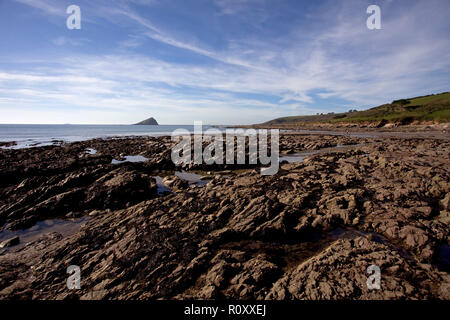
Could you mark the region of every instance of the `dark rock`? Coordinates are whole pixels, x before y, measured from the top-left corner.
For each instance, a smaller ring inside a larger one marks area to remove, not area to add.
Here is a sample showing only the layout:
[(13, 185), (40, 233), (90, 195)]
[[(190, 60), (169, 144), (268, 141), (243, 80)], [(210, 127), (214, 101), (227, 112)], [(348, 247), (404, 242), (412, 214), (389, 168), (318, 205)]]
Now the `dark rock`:
[[(76, 233), (66, 237), (56, 234), (47, 235), (17, 251), (0, 254), (0, 299), (304, 299), (449, 299), (450, 277), (434, 265), (445, 258), (450, 237), (448, 205), (450, 144), (448, 140), (391, 138), (368, 139), (321, 135), (288, 135), (281, 135), (280, 149), (317, 150), (302, 163), (285, 163), (275, 176), (262, 176), (254, 169), (234, 171), (237, 167), (229, 165), (226, 179), (215, 175), (224, 167), (205, 166), (214, 178), (205, 186), (194, 186), (174, 176), (174, 166), (170, 159), (171, 137), (149, 138), (99, 139), (69, 144), (20, 150), (0, 149), (0, 223), (22, 228), (43, 219), (91, 215), (91, 219)], [(80, 265), (84, 284), (78, 292), (68, 293), (64, 285), (67, 265)], [(382, 290), (370, 291), (365, 286), (367, 265), (377, 264), (382, 270)], [(176, 191), (158, 197), (154, 176), (159, 175), (171, 169), (165, 182)], [(121, 155), (140, 154), (150, 159), (147, 163), (110, 164)], [(347, 148), (323, 149), (347, 142), (363, 144)], [(85, 157), (85, 148), (95, 148), (100, 155)]]
[(138, 123), (135, 124), (137, 125), (158, 125), (158, 122), (152, 117), (150, 118), (149, 118)]

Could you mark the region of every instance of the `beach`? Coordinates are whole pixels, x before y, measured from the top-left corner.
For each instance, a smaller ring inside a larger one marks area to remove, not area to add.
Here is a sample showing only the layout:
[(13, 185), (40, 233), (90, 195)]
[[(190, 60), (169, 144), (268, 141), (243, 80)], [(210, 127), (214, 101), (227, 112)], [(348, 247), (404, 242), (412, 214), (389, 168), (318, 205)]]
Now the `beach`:
[[(5, 245), (0, 250), (0, 299), (267, 299), (274, 300), (297, 299), (319, 300), (330, 299), (450, 299), (449, 253), (450, 235), (449, 136), (439, 131), (381, 133), (375, 130), (321, 133), (288, 131), (280, 133), (280, 167), (276, 175), (260, 175), (260, 165), (211, 165), (191, 163), (176, 167), (171, 160), (171, 149), (175, 144), (169, 136), (127, 136), (91, 139), (25, 148), (15, 148), (10, 142), (0, 149), (0, 242)], [(81, 290), (66, 290), (67, 268), (72, 264), (81, 268)], [(367, 267), (375, 265), (381, 269), (381, 290), (371, 290), (367, 285)]]

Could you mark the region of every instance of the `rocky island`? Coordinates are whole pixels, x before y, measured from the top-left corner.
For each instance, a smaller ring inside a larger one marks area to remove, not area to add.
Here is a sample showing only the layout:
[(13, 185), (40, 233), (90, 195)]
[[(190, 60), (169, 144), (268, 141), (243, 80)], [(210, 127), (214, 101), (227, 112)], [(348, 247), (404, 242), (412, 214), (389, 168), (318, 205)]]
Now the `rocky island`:
[(137, 123), (134, 125), (158, 125), (158, 122), (152, 117), (151, 117), (147, 119)]

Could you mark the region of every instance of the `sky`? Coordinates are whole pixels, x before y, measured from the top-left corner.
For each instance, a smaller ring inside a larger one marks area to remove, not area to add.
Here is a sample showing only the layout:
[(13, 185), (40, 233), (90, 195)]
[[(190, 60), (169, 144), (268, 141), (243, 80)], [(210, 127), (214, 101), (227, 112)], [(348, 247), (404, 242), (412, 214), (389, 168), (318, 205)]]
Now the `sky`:
[[(362, 110), (394, 100), (450, 90), (450, 0), (369, 0), (322, 1), (278, 0), (88, 0), (0, 0), (0, 123), (18, 123), (131, 124), (153, 116), (161, 124), (192, 124), (196, 121), (212, 124), (244, 124), (257, 123), (284, 116)], [(366, 25), (368, 5), (377, 4), (381, 10), (381, 29), (369, 30)], [(66, 8), (75, 4), (81, 9), (81, 29), (68, 29)]]

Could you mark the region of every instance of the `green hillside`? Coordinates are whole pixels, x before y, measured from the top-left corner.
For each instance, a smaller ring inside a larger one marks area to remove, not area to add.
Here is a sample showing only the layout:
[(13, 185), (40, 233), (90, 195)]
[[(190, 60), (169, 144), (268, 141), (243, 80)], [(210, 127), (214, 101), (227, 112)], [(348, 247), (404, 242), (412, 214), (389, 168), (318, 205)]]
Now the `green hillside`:
[(311, 123), (318, 122), (330, 121), (334, 119), (335, 117), (340, 116), (344, 116), (348, 113), (342, 113), (338, 114), (332, 113), (327, 114), (310, 115), (304, 116), (293, 116), (278, 118), (267, 122), (264, 124), (286, 124), (300, 122), (307, 122)]
[(333, 113), (308, 116), (297, 116), (278, 118), (265, 123), (269, 125), (284, 124), (289, 124), (307, 122), (311, 123), (316, 122), (341, 123), (358, 123), (383, 121), (396, 123), (407, 124), (414, 122), (425, 122), (429, 121), (438, 122), (450, 122), (450, 92), (436, 94), (406, 99), (396, 100), (389, 104), (386, 104), (363, 111), (358, 111), (335, 114)]

